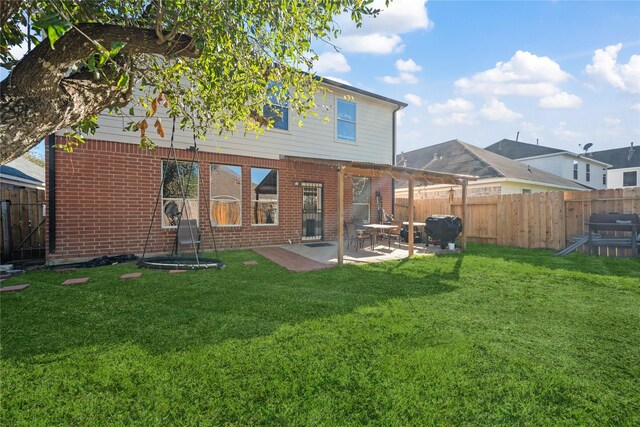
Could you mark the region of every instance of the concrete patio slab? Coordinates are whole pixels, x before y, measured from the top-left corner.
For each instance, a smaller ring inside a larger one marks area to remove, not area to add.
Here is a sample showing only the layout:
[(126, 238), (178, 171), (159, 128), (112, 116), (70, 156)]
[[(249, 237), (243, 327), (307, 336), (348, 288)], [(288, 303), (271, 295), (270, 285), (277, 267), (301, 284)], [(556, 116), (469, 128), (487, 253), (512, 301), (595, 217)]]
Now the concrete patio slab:
[(308, 257), (287, 250), (280, 247), (260, 247), (258, 248), (254, 248), (253, 251), (276, 263), (290, 271), (297, 272), (307, 272), (334, 267), (333, 265), (316, 261)]
[(18, 292), (23, 290), (29, 287), (29, 284), (22, 284), (18, 285), (7, 286), (0, 288), (0, 292), (8, 292), (6, 293), (13, 292)]

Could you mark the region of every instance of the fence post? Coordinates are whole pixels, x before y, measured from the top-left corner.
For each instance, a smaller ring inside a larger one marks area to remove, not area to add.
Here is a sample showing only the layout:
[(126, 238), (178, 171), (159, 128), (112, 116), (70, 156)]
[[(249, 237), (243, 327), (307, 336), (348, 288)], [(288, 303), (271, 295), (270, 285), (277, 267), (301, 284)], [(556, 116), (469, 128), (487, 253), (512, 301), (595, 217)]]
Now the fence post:
[(467, 187), (468, 181), (463, 179), (462, 186), (462, 221), (463, 225), (462, 232), (462, 249), (464, 250), (466, 249), (468, 228), (467, 219)]
[(2, 233), (3, 237), (2, 246), (2, 254), (4, 259), (9, 258), (11, 251), (11, 233), (10, 226), (11, 222), (10, 217), (10, 210), (11, 200), (2, 200), (1, 203), (2, 227)]

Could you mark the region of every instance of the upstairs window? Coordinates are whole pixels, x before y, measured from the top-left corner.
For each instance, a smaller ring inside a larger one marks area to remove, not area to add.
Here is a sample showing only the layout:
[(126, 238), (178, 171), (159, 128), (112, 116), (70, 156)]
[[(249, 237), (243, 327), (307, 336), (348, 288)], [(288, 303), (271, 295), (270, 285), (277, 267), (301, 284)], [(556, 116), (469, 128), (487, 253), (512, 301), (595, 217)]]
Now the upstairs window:
[(371, 198), (370, 189), (370, 178), (366, 177), (353, 177), (352, 180), (353, 191), (352, 204), (352, 218), (360, 221), (363, 223), (370, 223), (370, 202)]
[(274, 169), (251, 168), (251, 175), (252, 201), (252, 225), (278, 224), (278, 171)]
[(180, 219), (185, 220), (193, 219), (198, 220), (198, 214), (199, 206), (198, 202), (199, 188), (199, 166), (197, 163), (185, 162), (171, 162), (163, 161), (162, 165), (164, 181), (162, 188), (162, 205), (163, 209), (162, 220), (162, 227), (176, 227)]
[(356, 142), (356, 103), (340, 99), (339, 99), (337, 101), (337, 114), (336, 118), (337, 128), (337, 139), (341, 141)]
[(289, 130), (289, 121), (287, 93), (283, 90), (282, 85), (274, 83), (270, 83), (268, 89), (269, 103), (263, 107), (263, 116), (273, 122), (273, 128), (283, 130)]
[(242, 168), (239, 166), (212, 164), (210, 176), (211, 206), (211, 220), (214, 225), (221, 226), (232, 226), (241, 225), (242, 175)]
[(586, 181), (589, 182), (590, 182), (590, 164), (586, 164)]
[(635, 171), (632, 171), (628, 172), (623, 172), (623, 185), (624, 187), (633, 186), (637, 186), (637, 172)]
[(577, 161), (573, 161), (573, 179), (576, 180), (578, 179), (578, 163)]

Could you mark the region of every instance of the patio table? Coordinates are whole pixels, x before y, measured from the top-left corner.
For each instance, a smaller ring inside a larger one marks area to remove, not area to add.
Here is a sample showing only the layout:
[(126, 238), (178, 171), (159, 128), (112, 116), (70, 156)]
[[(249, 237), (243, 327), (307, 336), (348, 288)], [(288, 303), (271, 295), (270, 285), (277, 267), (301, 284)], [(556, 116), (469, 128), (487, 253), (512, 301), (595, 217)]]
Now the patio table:
[(378, 236), (377, 231), (380, 230), (389, 230), (394, 229), (398, 227), (397, 225), (383, 224), (377, 224), (374, 223), (370, 224), (363, 224), (362, 227), (363, 227), (374, 230), (373, 237), (373, 243), (372, 250), (374, 250), (377, 245), (377, 238)]

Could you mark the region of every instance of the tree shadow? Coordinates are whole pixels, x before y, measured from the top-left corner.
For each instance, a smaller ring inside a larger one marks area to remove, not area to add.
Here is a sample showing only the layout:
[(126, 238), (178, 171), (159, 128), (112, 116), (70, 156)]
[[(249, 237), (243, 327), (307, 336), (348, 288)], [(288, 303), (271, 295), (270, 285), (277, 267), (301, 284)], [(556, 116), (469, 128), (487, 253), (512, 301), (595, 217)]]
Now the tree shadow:
[[(174, 274), (155, 270), (136, 270), (134, 265), (120, 265), (60, 273), (49, 271), (32, 272), (22, 276), (32, 285), (26, 293), (2, 296), (2, 358), (14, 359), (41, 363), (31, 358), (44, 355), (57, 357), (61, 353), (81, 347), (105, 347), (127, 343), (138, 345), (153, 354), (159, 354), (219, 343), (231, 339), (247, 339), (270, 334), (283, 325), (293, 325), (307, 321), (351, 313), (362, 307), (377, 306), (391, 300), (427, 297), (454, 291), (457, 287), (450, 282), (458, 279), (463, 257), (424, 269), (426, 260), (400, 261), (360, 266), (352, 266), (306, 273), (291, 273), (254, 253), (241, 251), (225, 253), (226, 268), (220, 271), (205, 270)], [(68, 287), (59, 286), (61, 282), (71, 277), (91, 277), (90, 283)], [(142, 271), (142, 277), (127, 281), (119, 279), (120, 274)], [(259, 265), (245, 266), (242, 262), (256, 259)]]
[(473, 243), (469, 244), (468, 253), (473, 255), (501, 259), (507, 261), (528, 264), (538, 267), (601, 275), (634, 278), (640, 279), (640, 258), (618, 258), (598, 256), (575, 252), (565, 256), (555, 256), (556, 251), (545, 249), (526, 249), (484, 244)]

